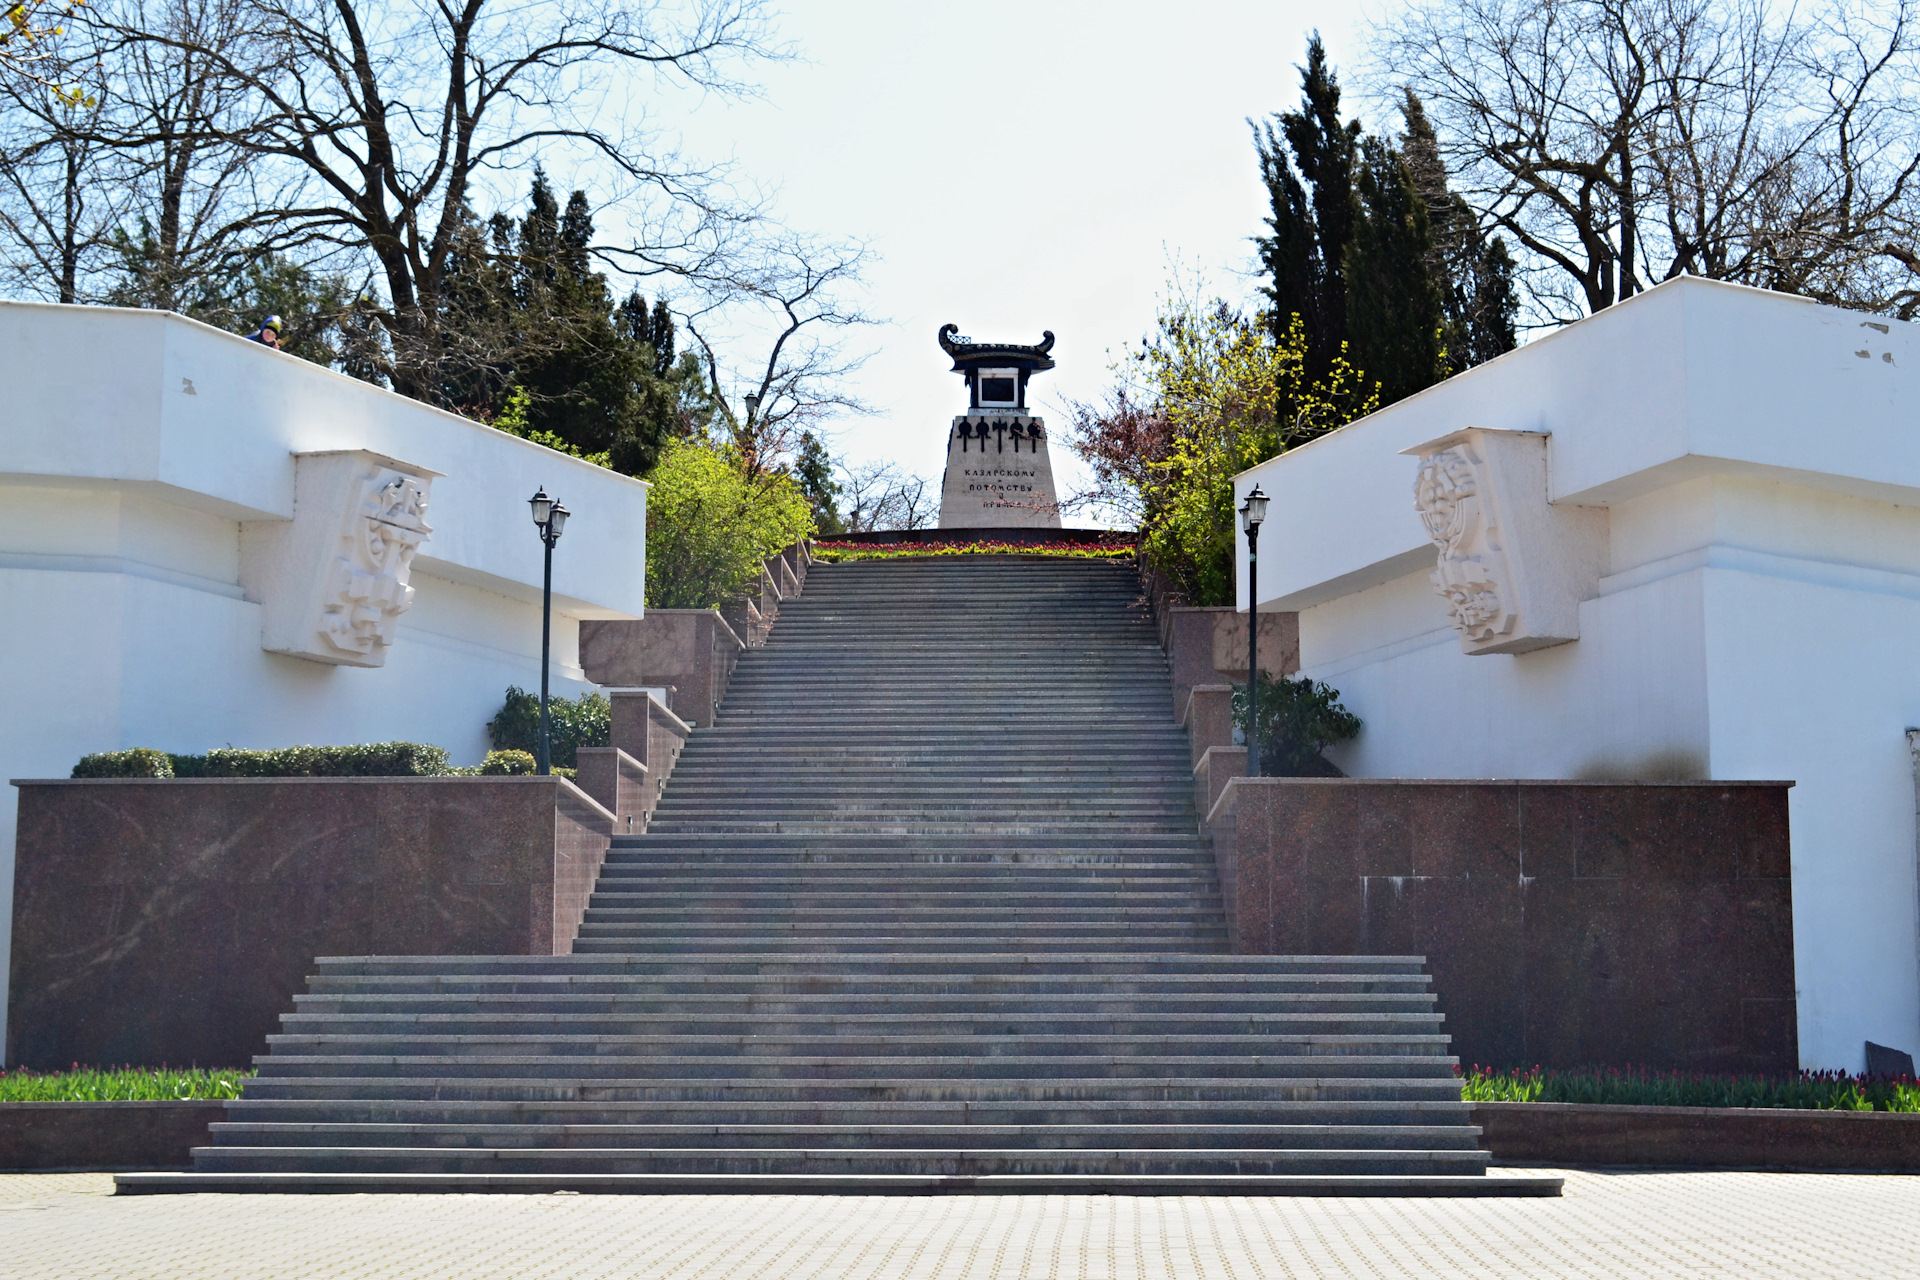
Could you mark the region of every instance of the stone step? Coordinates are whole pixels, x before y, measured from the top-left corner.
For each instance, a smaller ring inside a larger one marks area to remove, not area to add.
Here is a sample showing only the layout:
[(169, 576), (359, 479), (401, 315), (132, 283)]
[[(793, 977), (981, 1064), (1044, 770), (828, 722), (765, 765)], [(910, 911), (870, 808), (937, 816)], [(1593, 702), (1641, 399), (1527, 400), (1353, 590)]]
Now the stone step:
[(1019, 556), (816, 565), (802, 595), (783, 604), (765, 646), (743, 653), (716, 725), (693, 733), (647, 832), (615, 838), (571, 955), (554, 957), (324, 957), (191, 1175), (125, 1175), (123, 1191), (672, 1191), (1542, 1194), (1552, 1179), (1489, 1178), (1421, 957), (1230, 956), (1212, 851), (1199, 839), (1186, 734), (1171, 722), (1168, 667), (1130, 565)]
[(970, 1002), (999, 1002), (998, 1008), (1025, 1002), (1070, 1001), (1077, 1007), (1123, 1006), (1139, 1002), (1183, 1003), (1203, 1008), (1209, 1001), (1242, 1001), (1250, 1008), (1269, 1002), (1313, 1001), (1358, 996), (1429, 992), (1431, 984), (1425, 974), (1300, 975), (1262, 978), (1256, 990), (1242, 975), (999, 974), (980, 976), (966, 973), (878, 974), (870, 972), (704, 973), (671, 970), (655, 973), (600, 975), (461, 974), (321, 974), (309, 979), (309, 992), (296, 995), (294, 1004), (350, 997), (425, 997), (455, 1008), (468, 999), (658, 999), (688, 1001), (707, 997), (875, 1001), (944, 1000), (959, 1008)]
[[(1036, 957), (1015, 953), (1001, 955), (969, 953), (861, 957), (852, 970), (862, 974), (968, 976), (978, 979), (998, 975), (1037, 975), (1141, 977), (1169, 976), (1233, 977), (1245, 981), (1301, 975), (1396, 974), (1425, 978), (1425, 957), (1408, 955), (1215, 955), (1174, 952), (1121, 955), (1100, 951)], [(320, 976), (370, 975), (483, 976), (516, 975), (557, 978), (658, 974), (662, 968), (659, 960), (602, 956), (398, 956), (317, 956), (314, 967)], [(765, 976), (824, 975), (841, 970), (832, 957), (801, 959), (782, 954), (763, 957), (712, 957), (731, 971), (755, 972)], [(672, 961), (671, 973), (695, 973), (702, 957), (691, 953)]]
[(607, 995), (575, 992), (456, 995), (438, 991), (404, 995), (297, 994), (293, 1013), (282, 1015), (283, 1030), (319, 1025), (362, 1029), (380, 1020), (445, 1026), (458, 1019), (552, 1016), (559, 1022), (602, 1017), (620, 1020), (667, 1018), (820, 1018), (873, 1017), (880, 1008), (889, 1016), (921, 1020), (936, 1012), (959, 1018), (1013, 1015), (1024, 1017), (1059, 1016), (1119, 1018), (1260, 1016), (1291, 1012), (1430, 1011), (1436, 998), (1427, 990), (1252, 994), (1176, 992), (1161, 994), (1095, 995), (1047, 990), (1008, 995), (985, 991), (970, 995), (946, 991), (870, 993), (757, 992), (703, 993), (652, 991)]
[(1060, 905), (1029, 905), (1018, 895), (892, 907), (808, 901), (764, 902), (717, 900), (696, 893), (689, 876), (680, 901), (636, 903), (626, 894), (603, 889), (590, 900), (601, 921), (686, 928), (690, 935), (780, 927), (828, 927), (843, 931), (874, 930), (905, 938), (919, 931), (928, 939), (962, 928), (971, 936), (1005, 925), (1019, 932), (1037, 927), (1054, 929), (1064, 934), (1080, 929), (1103, 930), (1124, 926), (1151, 927), (1160, 923), (1170, 929), (1223, 928), (1217, 902), (1197, 893), (1178, 908), (1161, 908), (1152, 903), (1095, 902)]
[(1220, 906), (1183, 886), (1155, 891), (1132, 891), (1088, 885), (1071, 889), (930, 887), (923, 885), (890, 884), (884, 892), (867, 892), (851, 886), (838, 890), (803, 881), (786, 888), (748, 881), (733, 887), (719, 886), (691, 869), (682, 876), (649, 876), (628, 889), (603, 877), (592, 901), (597, 908), (680, 915), (724, 910), (731, 914), (793, 913), (800, 911), (891, 913), (910, 910), (947, 912), (982, 907), (995, 911), (1073, 911), (1086, 908), (1181, 916), (1203, 916), (1217, 923)]
[(1322, 1051), (1337, 1043), (1375, 1053), (1444, 1041), (1438, 1013), (1323, 1014), (1247, 1019), (1257, 1030), (1187, 1030), (1180, 1026), (1111, 1031), (1059, 1028), (1039, 1023), (977, 1033), (943, 1019), (938, 1029), (905, 1030), (897, 1019), (877, 1027), (770, 1026), (764, 1031), (749, 1033), (649, 1030), (575, 1034), (535, 1027), (503, 1033), (439, 1033), (424, 1025), (391, 1034), (319, 1031), (269, 1033), (270, 1051), (297, 1056), (441, 1060), (452, 1057), (590, 1058), (600, 1065), (717, 1056), (728, 1062), (799, 1058), (947, 1060), (963, 1071), (970, 1062), (1047, 1057), (1058, 1065), (1073, 1065), (1076, 1059), (1198, 1060), (1248, 1057), (1260, 1052), (1283, 1053), (1290, 1045)]
[(935, 1174), (820, 1175), (696, 1174), (623, 1175), (558, 1173), (538, 1174), (234, 1173), (165, 1172), (117, 1174), (114, 1180), (118, 1194), (549, 1194), (560, 1191), (588, 1194), (928, 1195), (939, 1194), (1031, 1195), (1048, 1194), (1115, 1195), (1397, 1196), (1510, 1198), (1560, 1196), (1564, 1179), (1550, 1176), (1178, 1175), (1035, 1174), (954, 1176)]
[(597, 1122), (554, 1123), (517, 1118), (508, 1122), (326, 1121), (255, 1120), (214, 1122), (209, 1145), (229, 1147), (359, 1146), (492, 1149), (569, 1148), (688, 1150), (784, 1149), (900, 1151), (1008, 1149), (1032, 1146), (1060, 1150), (1096, 1150), (1120, 1145), (1139, 1150), (1395, 1150), (1414, 1149), (1474, 1150), (1479, 1129), (1462, 1125), (1328, 1124), (1026, 1125), (1002, 1124), (851, 1125), (831, 1124), (696, 1124)]
[(1150, 1175), (1156, 1174), (1267, 1175), (1282, 1173), (1459, 1176), (1483, 1173), (1491, 1158), (1485, 1151), (1452, 1149), (1230, 1149), (1124, 1148), (1087, 1149), (1042, 1147), (896, 1150), (874, 1149), (562, 1147), (558, 1148), (464, 1148), (438, 1145), (251, 1147), (219, 1146), (195, 1148), (195, 1172), (362, 1173), (538, 1173), (545, 1172), (639, 1174), (938, 1174), (948, 1176), (1040, 1173)]
[[(592, 1008), (431, 1012), (357, 1013), (329, 1010), (283, 1014), (281, 1035), (341, 1037), (464, 1036), (670, 1037), (727, 1035), (778, 1037), (901, 1035), (928, 1024), (925, 1009), (907, 1008), (862, 1011), (841, 1007), (799, 1009), (757, 1005), (732, 1008)], [(1189, 1010), (949, 1009), (938, 1022), (947, 1035), (1012, 1037), (1044, 1035), (1161, 1036), (1271, 1035), (1351, 1027), (1398, 1029), (1438, 1025), (1431, 999), (1384, 998), (1375, 1002), (1355, 1001), (1327, 1002), (1301, 1010)]]
[[(756, 1076), (764, 1080), (856, 1082), (881, 1077), (941, 1081), (960, 1098), (978, 1081), (1041, 1082), (1056, 1078), (1091, 1079), (1104, 1075), (1120, 1079), (1205, 1075), (1218, 1080), (1265, 1080), (1277, 1101), (1293, 1096), (1305, 1101), (1341, 1100), (1325, 1086), (1287, 1075), (1283, 1067), (1290, 1050), (1309, 1056), (1336, 1056), (1343, 1050), (1361, 1058), (1430, 1057), (1451, 1063), (1444, 1034), (1384, 1036), (1313, 1036), (1267, 1041), (1265, 1055), (1129, 1053), (1116, 1049), (1095, 1053), (980, 1053), (976, 1044), (962, 1052), (935, 1055), (832, 1053), (703, 1053), (632, 1056), (484, 1052), (471, 1045), (456, 1053), (428, 1054), (306, 1052), (288, 1042), (254, 1061), (262, 1076), (552, 1078), (590, 1080), (729, 1078)], [(1458, 1101), (1459, 1080), (1447, 1077), (1364, 1080), (1346, 1086), (1346, 1094), (1378, 1099), (1396, 1096)]]
[(769, 946), (784, 946), (803, 938), (813, 942), (856, 940), (870, 931), (874, 936), (857, 943), (864, 950), (891, 940), (927, 947), (944, 940), (963, 946), (1030, 935), (1054, 949), (1072, 940), (1115, 939), (1136, 943), (1152, 938), (1164, 946), (1196, 939), (1218, 940), (1225, 930), (1215, 919), (1159, 921), (1091, 914), (1059, 917), (1012, 914), (997, 917), (960, 914), (887, 923), (868, 914), (772, 915), (739, 920), (716, 920), (709, 916), (693, 921), (592, 907), (581, 929), (582, 940), (624, 936), (639, 941), (677, 940), (681, 948), (703, 939), (723, 946), (752, 945), (757, 939)]
[(1043, 926), (1026, 932), (1004, 931), (975, 938), (950, 934), (930, 939), (905, 938), (893, 935), (870, 939), (847, 933), (796, 936), (784, 940), (753, 933), (738, 937), (707, 933), (682, 936), (670, 931), (655, 935), (634, 931), (614, 931), (584, 926), (574, 944), (576, 954), (593, 955), (679, 956), (690, 953), (722, 954), (731, 950), (743, 954), (767, 953), (779, 948), (796, 955), (811, 956), (825, 952), (854, 959), (871, 952), (899, 952), (904, 948), (921, 947), (933, 954), (948, 954), (974, 947), (983, 952), (1002, 952), (1016, 947), (1036, 956), (1051, 953), (1075, 954), (1096, 946), (1124, 954), (1164, 950), (1171, 943), (1186, 943), (1196, 950), (1225, 949), (1226, 933), (1177, 935), (1161, 931), (1148, 936), (1134, 936), (1122, 931), (1107, 933), (1085, 931), (1053, 938)]
[(1428, 1058), (1302, 1055), (1280, 1061), (1266, 1075), (1234, 1077), (979, 1078), (962, 1081), (924, 1077), (845, 1079), (704, 1076), (685, 1078), (386, 1076), (265, 1073), (246, 1082), (244, 1098), (228, 1103), (228, 1117), (335, 1121), (361, 1114), (396, 1120), (440, 1121), (521, 1118), (540, 1123), (706, 1123), (709, 1115), (727, 1123), (895, 1124), (900, 1123), (1149, 1123), (1189, 1124), (1314, 1123), (1421, 1124), (1466, 1123), (1472, 1105), (1460, 1100), (1452, 1057)]
[(877, 881), (869, 864), (852, 865), (822, 860), (799, 866), (736, 869), (727, 867), (722, 859), (668, 858), (623, 845), (603, 866), (601, 887), (631, 893), (641, 881), (659, 884), (662, 892), (681, 892), (683, 880), (716, 894), (745, 893), (867, 896), (878, 882), (887, 895), (1011, 893), (1041, 895), (1204, 893), (1213, 880), (1204, 864), (1190, 863), (1129, 869), (1073, 864), (1063, 866), (966, 862), (894, 862), (883, 881)]

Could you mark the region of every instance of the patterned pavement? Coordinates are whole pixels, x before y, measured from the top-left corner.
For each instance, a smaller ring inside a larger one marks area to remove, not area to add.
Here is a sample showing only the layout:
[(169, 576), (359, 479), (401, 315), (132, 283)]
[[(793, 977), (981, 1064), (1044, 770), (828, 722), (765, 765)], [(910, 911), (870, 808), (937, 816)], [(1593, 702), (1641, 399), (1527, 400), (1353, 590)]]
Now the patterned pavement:
[(763, 1277), (787, 1280), (913, 1277), (1261, 1278), (1268, 1277), (1920, 1277), (1920, 1177), (1716, 1172), (1568, 1172), (1565, 1198), (1492, 1200), (1047, 1197), (546, 1196), (112, 1196), (109, 1175), (0, 1175), (0, 1278), (21, 1278), (326, 1277), (568, 1277)]

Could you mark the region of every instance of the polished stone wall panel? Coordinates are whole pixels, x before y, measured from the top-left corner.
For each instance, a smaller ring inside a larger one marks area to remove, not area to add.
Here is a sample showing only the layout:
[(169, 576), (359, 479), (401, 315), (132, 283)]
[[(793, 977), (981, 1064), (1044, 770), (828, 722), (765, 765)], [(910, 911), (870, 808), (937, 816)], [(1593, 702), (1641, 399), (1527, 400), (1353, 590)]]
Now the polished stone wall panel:
[(1499, 1066), (1614, 1064), (1697, 1070), (1790, 1070), (1797, 1066), (1787, 790), (1785, 783), (1629, 783), (1428, 781), (1361, 779), (1235, 779), (1214, 814), (1213, 831), (1229, 903), (1235, 950), (1263, 954), (1425, 954), (1461, 1060)]
[(8, 1040), (10, 1062), (42, 1069), (84, 1063), (243, 1065), (258, 1051), (321, 954), (547, 954), (568, 949), (611, 834), (612, 817), (562, 778), (479, 778), (68, 780), (20, 783)]

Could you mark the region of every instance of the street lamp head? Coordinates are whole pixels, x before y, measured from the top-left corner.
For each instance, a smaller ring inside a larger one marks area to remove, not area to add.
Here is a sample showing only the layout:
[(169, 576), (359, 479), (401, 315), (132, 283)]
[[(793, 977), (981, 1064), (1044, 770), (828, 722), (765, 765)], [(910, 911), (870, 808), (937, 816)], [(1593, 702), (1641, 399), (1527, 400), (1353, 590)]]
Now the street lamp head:
[(559, 501), (554, 501), (551, 506), (546, 530), (548, 538), (557, 542), (561, 535), (570, 512)]
[(545, 492), (543, 485), (529, 501), (531, 509), (533, 522), (544, 532), (548, 523), (549, 517), (555, 503)]
[(744, 397), (747, 416), (751, 419), (755, 416), (762, 399), (757, 393), (749, 393)]
[(1255, 533), (1263, 522), (1269, 500), (1257, 483), (1247, 495), (1240, 509), (1243, 530), (1250, 534)]

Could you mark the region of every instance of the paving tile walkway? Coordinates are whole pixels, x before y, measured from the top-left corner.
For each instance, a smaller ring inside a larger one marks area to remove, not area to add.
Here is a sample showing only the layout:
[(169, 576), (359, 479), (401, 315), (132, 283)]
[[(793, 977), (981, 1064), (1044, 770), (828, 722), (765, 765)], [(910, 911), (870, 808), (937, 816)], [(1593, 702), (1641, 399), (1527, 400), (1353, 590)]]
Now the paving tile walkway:
[(637, 1277), (853, 1280), (860, 1277), (997, 1278), (1319, 1277), (1873, 1277), (1920, 1276), (1920, 1177), (1717, 1172), (1623, 1173), (1569, 1171), (1564, 1198), (1498, 1200), (1031, 1197), (943, 1197), (247, 1196), (113, 1197), (107, 1175), (0, 1175), (0, 1278), (123, 1278), (433, 1277)]

